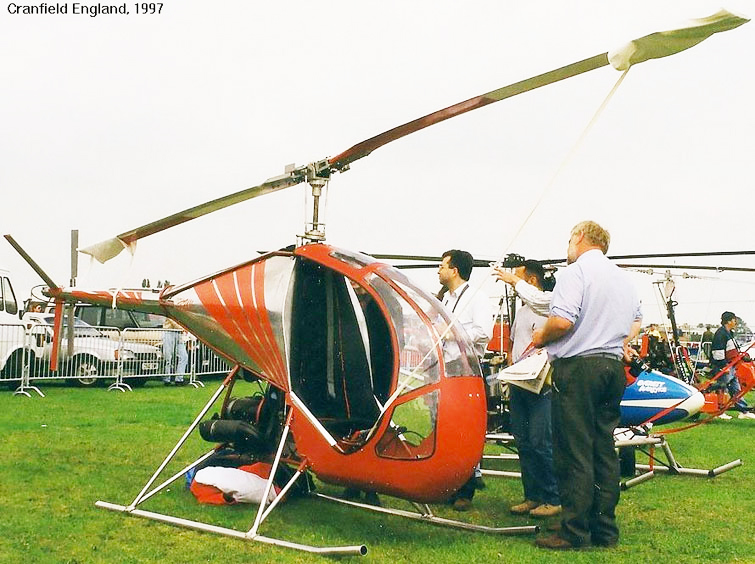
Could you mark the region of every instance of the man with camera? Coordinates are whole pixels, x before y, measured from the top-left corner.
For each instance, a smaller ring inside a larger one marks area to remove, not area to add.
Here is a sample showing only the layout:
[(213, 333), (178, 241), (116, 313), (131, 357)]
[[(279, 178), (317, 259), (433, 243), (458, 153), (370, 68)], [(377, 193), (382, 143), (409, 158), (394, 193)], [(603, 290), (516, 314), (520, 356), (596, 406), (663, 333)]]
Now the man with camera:
[[(514, 514), (543, 518), (555, 516), (562, 512), (557, 482), (553, 466), (551, 415), (551, 400), (552, 394), (550, 378), (545, 380), (540, 389), (525, 389), (516, 381), (510, 383), (509, 388), (511, 431), (517, 444), (525, 500), (511, 507), (510, 511)], [(530, 349), (533, 331), (543, 326), (547, 319), (554, 281), (552, 277), (547, 278), (543, 266), (540, 262), (519, 257), (517, 261), (507, 260), (503, 266), (514, 266), (511, 270), (496, 267), (494, 275), (499, 279), (513, 286), (523, 305), (517, 312), (511, 327), (512, 342), (511, 359), (515, 364)]]

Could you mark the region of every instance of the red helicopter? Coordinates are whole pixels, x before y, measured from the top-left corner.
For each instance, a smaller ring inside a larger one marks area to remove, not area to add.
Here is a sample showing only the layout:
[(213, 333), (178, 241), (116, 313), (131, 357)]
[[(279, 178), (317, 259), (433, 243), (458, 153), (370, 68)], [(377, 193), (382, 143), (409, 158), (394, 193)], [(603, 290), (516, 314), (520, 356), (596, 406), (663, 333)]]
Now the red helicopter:
[(55, 332), (61, 333), (64, 302), (84, 302), (165, 315), (175, 320), (236, 366), (134, 500), (126, 506), (99, 501), (97, 506), (187, 527), (319, 553), (365, 554), (366, 546), (318, 548), (260, 536), (259, 526), (279, 501), (261, 502), (252, 529), (242, 532), (138, 509), (139, 505), (212, 455), (215, 448), (152, 489), (155, 481), (222, 394), (227, 393), (219, 419), (231, 421), (233, 384), (250, 375), (267, 383), (265, 397), (240, 430), (209, 432), (220, 444), (243, 444), (273, 465), (262, 500), (268, 499), (276, 468), (285, 463), (295, 471), (283, 488), (283, 494), (307, 471), (325, 482), (391, 495), (415, 503), (416, 513), (337, 500), (341, 502), (447, 526), (503, 534), (533, 534), (537, 526), (489, 528), (437, 517), (426, 504), (444, 501), (468, 479), (475, 464), (481, 460), (486, 434), (486, 394), (479, 364), (468, 338), (434, 297), (420, 289), (398, 270), (368, 256), (326, 245), (319, 215), (319, 203), (330, 177), (383, 145), (441, 121), (521, 93), (611, 64), (621, 71), (646, 60), (668, 56), (699, 43), (716, 32), (732, 29), (749, 21), (723, 11), (683, 29), (652, 34), (610, 53), (604, 53), (455, 104), (367, 139), (336, 156), (286, 170), (256, 186), (222, 197), (136, 228), (80, 251), (106, 262), (142, 238), (243, 201), (306, 182), (312, 187), (312, 215), (298, 246), (273, 252), (190, 283), (164, 289), (156, 299), (137, 292), (91, 291), (59, 287), (6, 235), (49, 285), (48, 295), (55, 300)]

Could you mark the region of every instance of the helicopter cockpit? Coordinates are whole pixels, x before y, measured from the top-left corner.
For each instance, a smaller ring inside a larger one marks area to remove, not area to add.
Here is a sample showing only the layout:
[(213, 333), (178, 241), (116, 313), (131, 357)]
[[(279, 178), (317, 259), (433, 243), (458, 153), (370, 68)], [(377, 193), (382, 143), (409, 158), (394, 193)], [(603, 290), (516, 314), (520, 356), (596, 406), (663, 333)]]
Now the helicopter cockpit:
[[(365, 255), (331, 249), (327, 256), (297, 257), (289, 290), (290, 299), (285, 317), (289, 320), (287, 347), (291, 388), (309, 412), (335, 441), (350, 450), (359, 447), (373, 436), (384, 414), (390, 413), (389, 429), (400, 429), (378, 440), (378, 455), (394, 458), (420, 458), (433, 454), (440, 378), (479, 373), (476, 358), (466, 340), (452, 324), (439, 302), (413, 284), (400, 272)], [(316, 245), (318, 251), (329, 247)]]

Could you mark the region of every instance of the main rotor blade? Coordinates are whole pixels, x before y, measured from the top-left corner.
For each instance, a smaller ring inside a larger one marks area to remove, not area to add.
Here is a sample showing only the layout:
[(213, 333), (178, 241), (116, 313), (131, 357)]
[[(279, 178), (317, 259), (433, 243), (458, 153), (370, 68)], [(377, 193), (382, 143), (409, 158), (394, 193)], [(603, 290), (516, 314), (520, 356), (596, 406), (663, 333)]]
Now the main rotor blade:
[(113, 258), (126, 248), (135, 244), (140, 239), (210, 213), (250, 199), (298, 184), (305, 180), (305, 168), (302, 167), (280, 176), (271, 178), (259, 185), (239, 191), (187, 209), (120, 234), (115, 237), (78, 250), (92, 256), (102, 263)]
[(486, 93), (437, 111), (386, 131), (355, 145), (338, 155), (329, 159), (332, 169), (343, 170), (351, 163), (370, 154), (374, 150), (388, 143), (445, 120), (519, 94), (605, 66), (609, 64), (608, 53), (598, 55)]
[(665, 57), (687, 49), (703, 41), (715, 33), (734, 29), (750, 20), (722, 10), (706, 18), (692, 20), (685, 26), (678, 29), (654, 33), (635, 40), (615, 50), (588, 58), (548, 72), (514, 83), (445, 108), (386, 131), (355, 145), (338, 155), (327, 160), (333, 170), (343, 170), (351, 163), (370, 154), (374, 150), (390, 142), (440, 122), (498, 101), (560, 81), (610, 64), (618, 70), (626, 70), (632, 65), (652, 59)]
[(688, 265), (658, 264), (640, 264), (618, 263), (617, 266), (628, 269), (637, 268), (662, 269), (705, 270), (720, 272), (724, 271), (743, 272), (755, 272), (755, 268), (745, 267), (719, 266)]
[[(423, 264), (410, 264), (392, 265), (396, 268), (403, 269), (414, 269), (437, 268), (442, 261), (442, 257), (438, 256), (416, 255), (388, 254), (377, 254), (363, 253), (376, 259), (393, 261), (397, 260), (406, 261), (421, 261)], [(473, 259), (473, 267), (477, 268), (482, 267), (490, 267), (492, 261), (480, 259)]]
[(328, 178), (333, 171), (345, 171), (351, 163), (369, 154), (374, 150), (390, 142), (450, 118), (507, 98), (608, 65), (609, 61), (616, 68), (622, 70), (630, 66), (650, 59), (664, 57), (686, 49), (702, 41), (714, 33), (735, 28), (749, 20), (722, 10), (710, 17), (692, 21), (686, 27), (671, 31), (655, 33), (633, 41), (620, 49), (594, 56), (504, 87), (453, 105), (389, 130), (355, 145), (337, 156), (306, 167), (300, 167), (281, 176), (271, 178), (259, 185), (188, 209), (121, 234), (116, 237), (79, 250), (95, 257), (99, 262), (104, 262), (116, 256), (125, 248), (132, 247), (139, 239), (240, 202), (298, 184), (306, 180), (309, 171), (321, 178)]
[[(704, 257), (729, 256), (738, 256), (755, 255), (755, 251), (751, 250), (745, 250), (743, 251), (727, 251), (705, 252), (669, 253), (654, 253), (640, 254), (618, 255), (607, 255), (610, 260), (630, 260), (641, 259), (664, 258)], [(565, 258), (560, 259), (551, 259), (537, 260), (542, 264), (559, 264), (568, 262)]]
[[(755, 251), (751, 250), (737, 251), (697, 252), (675, 253), (657, 253), (622, 255), (610, 255), (606, 257), (612, 260), (628, 260), (662, 258), (704, 257), (731, 256), (740, 256), (755, 255)], [(426, 255), (377, 254), (369, 255), (380, 260), (387, 260), (420, 261), (412, 263), (393, 265), (397, 269), (427, 269), (436, 268), (441, 261), (441, 257)], [(725, 270), (747, 272), (755, 272), (755, 268), (701, 265), (679, 265), (622, 263), (617, 265), (623, 268), (673, 268), (678, 269)], [(567, 260), (563, 259), (553, 259), (535, 260), (539, 263), (545, 265), (551, 265), (566, 264)], [(491, 266), (491, 261), (475, 259), (473, 264), (475, 268)]]

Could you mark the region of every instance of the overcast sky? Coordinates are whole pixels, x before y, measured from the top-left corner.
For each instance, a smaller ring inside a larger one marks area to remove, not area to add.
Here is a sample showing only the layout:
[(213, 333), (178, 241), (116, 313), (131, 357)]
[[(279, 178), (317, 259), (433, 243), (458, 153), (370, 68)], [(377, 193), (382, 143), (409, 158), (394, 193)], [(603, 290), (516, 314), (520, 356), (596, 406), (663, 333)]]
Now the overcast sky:
[[(3, 233), (11, 233), (58, 282), (68, 281), (70, 229), (79, 229), (82, 247), (196, 204), (260, 183), (291, 163), (302, 164), (338, 154), (355, 143), (414, 118), (505, 85), (610, 50), (634, 38), (717, 12), (721, 0), (536, 2), (468, 1), (285, 1), (273, 2), (168, 0), (159, 15), (137, 15), (131, 2), (128, 16), (100, 15), (63, 15), (11, 15), (4, 1), (0, 15), (0, 180)], [(754, 23), (749, 23), (674, 56), (633, 67), (579, 145), (578, 140), (622, 73), (608, 67), (452, 119), (381, 148), (331, 180), (326, 214), (328, 243), (367, 252), (436, 254), (460, 247), (492, 260), (513, 251), (534, 259), (565, 256), (569, 228), (582, 219), (595, 219), (612, 232), (611, 254), (753, 249), (751, 212), (755, 134)], [(146, 277), (181, 283), (291, 243), (303, 229), (305, 185), (244, 203), (141, 241), (134, 259), (124, 255), (103, 267), (80, 259), (79, 286), (131, 287)], [(681, 322), (716, 322), (722, 310), (731, 309), (755, 326), (755, 274), (688, 272), (706, 279), (678, 279), (675, 297)], [(2, 240), (0, 267), (11, 270), (23, 299), (38, 278)], [(644, 302), (646, 321), (662, 320), (655, 293), (656, 274), (633, 274)], [(732, 0), (722, 6), (748, 17), (755, 7), (749, 0)], [(707, 264), (755, 266), (750, 258), (715, 258)], [(426, 271), (417, 277), (428, 290), (436, 290), (436, 276)], [(500, 294), (500, 284), (484, 283), (480, 292)], [(480, 285), (489, 275), (480, 272), (474, 279)]]

